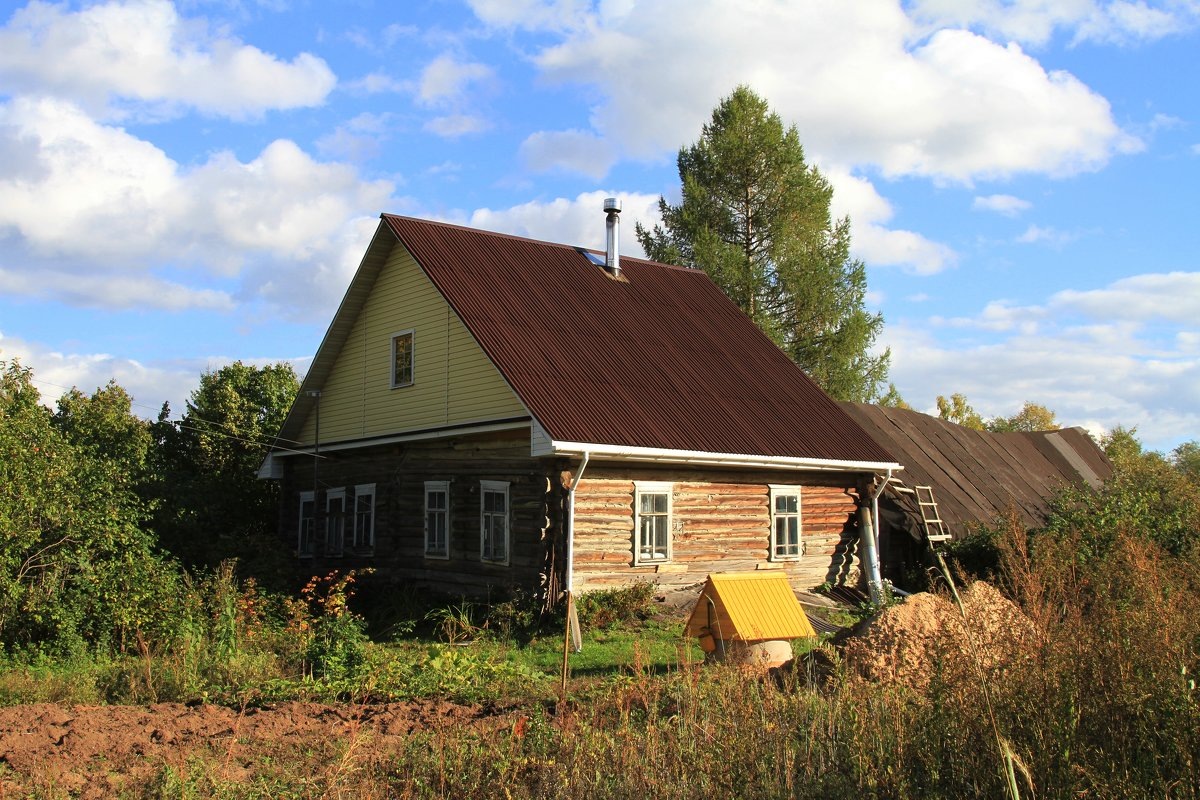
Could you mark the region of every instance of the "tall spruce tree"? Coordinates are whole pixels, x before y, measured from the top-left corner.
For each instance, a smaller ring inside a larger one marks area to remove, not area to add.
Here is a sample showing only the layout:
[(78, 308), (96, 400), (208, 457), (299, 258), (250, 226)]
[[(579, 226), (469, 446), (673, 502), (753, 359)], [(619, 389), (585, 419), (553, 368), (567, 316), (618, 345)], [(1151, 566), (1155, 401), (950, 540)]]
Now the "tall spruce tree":
[(711, 122), (704, 124), (699, 142), (679, 150), (678, 167), (682, 185), (682, 202), (677, 207), (660, 198), (661, 223), (648, 230), (639, 224), (636, 235), (650, 259), (703, 269), (746, 314), (828, 393), (839, 400), (874, 401), (886, 387), (891, 352), (872, 356), (870, 349), (883, 324), (882, 316), (865, 311), (866, 276), (863, 262), (850, 258), (850, 220), (831, 218), (832, 187), (815, 166), (807, 165), (795, 126), (786, 128), (764, 99), (742, 85), (714, 109)]

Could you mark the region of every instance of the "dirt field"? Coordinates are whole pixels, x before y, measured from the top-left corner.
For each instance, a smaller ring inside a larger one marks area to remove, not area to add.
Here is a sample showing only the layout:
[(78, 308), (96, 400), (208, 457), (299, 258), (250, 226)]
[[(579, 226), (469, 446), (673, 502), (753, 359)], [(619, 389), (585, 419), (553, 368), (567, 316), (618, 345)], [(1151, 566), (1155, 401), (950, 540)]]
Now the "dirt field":
[(221, 780), (242, 781), (271, 766), (272, 757), (307, 749), (318, 755), (317, 762), (336, 761), (337, 753), (350, 751), (357, 743), (370, 741), (373, 755), (384, 755), (402, 746), (413, 731), (465, 726), (489, 730), (511, 725), (510, 713), (500, 709), (432, 701), (360, 706), (287, 703), (241, 711), (210, 705), (158, 704), (144, 707), (31, 705), (0, 708), (0, 798), (22, 797), (33, 792), (85, 798), (109, 797), (148, 781), (170, 766), (180, 775), (202, 763), (208, 769), (217, 764)]

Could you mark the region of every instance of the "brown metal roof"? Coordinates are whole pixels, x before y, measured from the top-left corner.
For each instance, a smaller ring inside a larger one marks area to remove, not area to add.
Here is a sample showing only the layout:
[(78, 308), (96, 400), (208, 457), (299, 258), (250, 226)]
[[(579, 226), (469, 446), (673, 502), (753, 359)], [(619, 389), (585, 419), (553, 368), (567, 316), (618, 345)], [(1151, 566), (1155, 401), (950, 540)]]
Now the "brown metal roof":
[(615, 278), (576, 248), (393, 215), (382, 215), (383, 222), (414, 257), (542, 427), (556, 441), (720, 453), (892, 463), (896, 460), (803, 373), (701, 272), (623, 256), (621, 278)]
[(970, 429), (919, 412), (863, 404), (845, 403), (841, 406), (905, 466), (899, 477), (906, 486), (928, 485), (933, 487), (941, 518), (950, 526), (952, 534), (962, 534), (971, 525), (992, 522), (1013, 508), (1028, 528), (1044, 523), (1052, 497), (1065, 486), (1098, 486), (1112, 473), (1111, 465), (1103, 452), (1081, 428), (1029, 433), (995, 433)]

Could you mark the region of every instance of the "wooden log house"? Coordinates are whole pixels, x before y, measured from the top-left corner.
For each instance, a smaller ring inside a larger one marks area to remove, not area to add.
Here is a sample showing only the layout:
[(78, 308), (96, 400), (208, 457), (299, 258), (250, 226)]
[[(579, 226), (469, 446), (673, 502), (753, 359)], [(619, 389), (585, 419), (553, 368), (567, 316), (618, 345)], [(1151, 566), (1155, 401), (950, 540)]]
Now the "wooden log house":
[(647, 580), (666, 588), (701, 583), (709, 572), (781, 567), (797, 587), (857, 581), (861, 510), (900, 464), (797, 367), (701, 272), (618, 255), (616, 210), (607, 204), (610, 236), (606, 253), (385, 214), (322, 342), (261, 476), (281, 482), (280, 534), (295, 550), (297, 570), (312, 574), (334, 568), (371, 567), (383, 575), (460, 595), (534, 590), (551, 604), (568, 588), (581, 591)]

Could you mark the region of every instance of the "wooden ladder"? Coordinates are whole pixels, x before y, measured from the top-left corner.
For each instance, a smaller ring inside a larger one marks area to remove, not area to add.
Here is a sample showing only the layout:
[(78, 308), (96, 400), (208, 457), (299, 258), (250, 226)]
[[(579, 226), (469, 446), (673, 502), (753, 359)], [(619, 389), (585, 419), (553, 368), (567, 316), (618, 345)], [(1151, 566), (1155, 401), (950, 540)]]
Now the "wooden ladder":
[(952, 537), (940, 517), (937, 503), (931, 486), (914, 486), (915, 493), (924, 525), (927, 538), (931, 545), (950, 540)]

